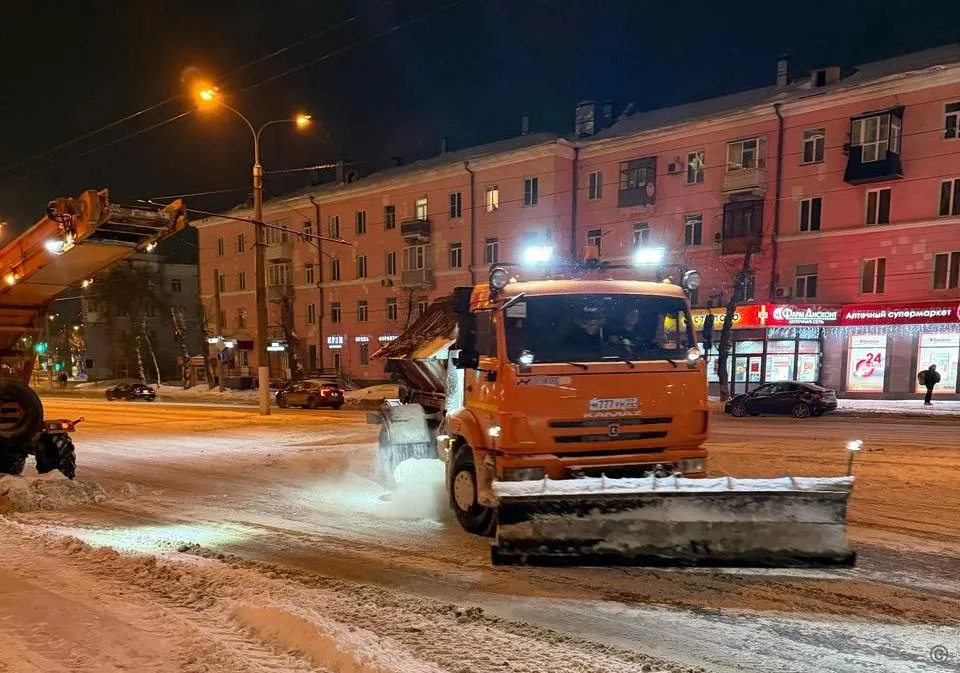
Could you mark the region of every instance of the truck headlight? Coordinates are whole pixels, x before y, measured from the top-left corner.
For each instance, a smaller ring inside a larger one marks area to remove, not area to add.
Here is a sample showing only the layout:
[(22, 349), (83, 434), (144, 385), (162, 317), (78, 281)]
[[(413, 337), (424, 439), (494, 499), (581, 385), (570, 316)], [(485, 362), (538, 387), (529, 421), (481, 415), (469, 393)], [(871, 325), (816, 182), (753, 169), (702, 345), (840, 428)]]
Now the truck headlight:
[(531, 468), (505, 468), (503, 480), (508, 481), (542, 480), (545, 476), (545, 470), (541, 467), (535, 467)]
[(698, 473), (702, 473), (706, 471), (706, 460), (703, 458), (694, 458), (692, 459), (682, 459), (678, 461), (677, 466), (679, 471), (685, 474)]

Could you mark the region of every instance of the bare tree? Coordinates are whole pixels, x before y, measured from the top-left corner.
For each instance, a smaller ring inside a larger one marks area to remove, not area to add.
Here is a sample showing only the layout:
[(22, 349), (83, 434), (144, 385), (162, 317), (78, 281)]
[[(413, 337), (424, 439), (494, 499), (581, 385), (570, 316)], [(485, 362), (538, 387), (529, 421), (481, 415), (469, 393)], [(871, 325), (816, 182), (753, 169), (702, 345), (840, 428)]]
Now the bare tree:
[(287, 345), (287, 353), (291, 376), (292, 381), (300, 381), (303, 377), (303, 369), (300, 358), (299, 345), (299, 339), (296, 333), (294, 323), (294, 310), (292, 297), (284, 295), (280, 301), (281, 323)]
[(156, 376), (156, 380), (158, 387), (161, 385), (161, 379), (160, 370), (155, 351), (147, 327), (146, 318), (145, 316), (141, 318), (140, 332), (143, 337), (143, 341), (148, 353), (152, 360)]
[(208, 388), (212, 390), (216, 384), (214, 378), (213, 366), (209, 354), (209, 344), (208, 340), (210, 336), (209, 325), (209, 312), (207, 306), (201, 302), (200, 306), (201, 326), (201, 335), (202, 339), (201, 352), (203, 358), (205, 374)]
[(171, 306), (170, 309), (174, 337), (180, 349), (183, 360), (181, 371), (182, 384), (185, 389), (189, 387), (189, 365), (190, 357), (186, 339), (187, 330), (183, 307), (181, 306)]
[(734, 318), (738, 304), (745, 299), (747, 282), (751, 272), (751, 262), (753, 251), (753, 244), (749, 244), (744, 255), (742, 265), (735, 275), (732, 290), (726, 304), (725, 315), (718, 346), (718, 369), (719, 389), (721, 401), (726, 401), (730, 395), (729, 377), (727, 365), (730, 349), (730, 343)]

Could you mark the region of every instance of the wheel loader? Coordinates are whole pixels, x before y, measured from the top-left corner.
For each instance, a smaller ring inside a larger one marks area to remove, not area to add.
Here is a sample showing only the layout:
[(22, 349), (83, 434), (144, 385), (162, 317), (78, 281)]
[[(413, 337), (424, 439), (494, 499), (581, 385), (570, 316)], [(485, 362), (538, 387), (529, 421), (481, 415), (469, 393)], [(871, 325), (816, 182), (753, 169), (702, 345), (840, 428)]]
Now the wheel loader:
[[(713, 334), (695, 334), (686, 289), (671, 283), (639, 280), (593, 255), (580, 262), (529, 270), (521, 265), (494, 265), (487, 282), (454, 290), (375, 354), (401, 380), (400, 395), (368, 419), (380, 425), (377, 475), (385, 487), (392, 488), (401, 464), (408, 459), (442, 459), (449, 503), (461, 526), (470, 533), (494, 537), (491, 554), (493, 564), (618, 564), (688, 566), (798, 566), (853, 565), (855, 557), (846, 540), (846, 509), (853, 482), (851, 477), (761, 479), (708, 478), (706, 442), (710, 421), (703, 342), (709, 343)], [(691, 287), (698, 283), (698, 273), (688, 270), (682, 284)]]
[(0, 474), (18, 475), (23, 471), (28, 455), (35, 455), (37, 472), (44, 473), (58, 470), (72, 480), (76, 472), (75, 449), (70, 435), (81, 420), (45, 420), (41, 400), (29, 386), (36, 359), (35, 346), (40, 343), (49, 306), (60, 294), (91, 279), (106, 268), (136, 253), (150, 251), (159, 241), (180, 232), (187, 224), (184, 206), (179, 200), (161, 209), (137, 208), (111, 204), (107, 190), (88, 190), (75, 198), (59, 198), (49, 202), (45, 216), (17, 238), (0, 249)]

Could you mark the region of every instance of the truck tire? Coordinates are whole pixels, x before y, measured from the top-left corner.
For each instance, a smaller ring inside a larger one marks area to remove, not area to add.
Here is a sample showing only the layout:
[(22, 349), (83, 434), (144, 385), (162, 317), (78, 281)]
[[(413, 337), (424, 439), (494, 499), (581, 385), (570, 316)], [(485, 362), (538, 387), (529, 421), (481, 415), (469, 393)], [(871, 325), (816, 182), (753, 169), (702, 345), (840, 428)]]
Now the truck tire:
[(44, 435), (38, 443), (36, 457), (36, 465), (38, 473), (45, 474), (56, 469), (61, 471), (67, 478), (74, 479), (76, 472), (76, 458), (74, 445), (69, 435), (65, 434)]
[(0, 447), (0, 475), (4, 474), (18, 476), (24, 471), (27, 454), (18, 452), (8, 452)]
[(465, 445), (458, 453), (454, 460), (453, 467), (450, 472), (450, 481), (448, 488), (450, 503), (460, 524), (466, 531), (480, 536), (489, 537), (494, 534), (496, 527), (496, 510), (480, 505), (477, 501), (476, 471), (472, 452), (469, 447)]
[(4, 408), (3, 418), (0, 422), (0, 440), (7, 444), (29, 444), (42, 427), (43, 421), (43, 409), (41, 401), (34, 391), (19, 381), (12, 379), (0, 379), (0, 403)]

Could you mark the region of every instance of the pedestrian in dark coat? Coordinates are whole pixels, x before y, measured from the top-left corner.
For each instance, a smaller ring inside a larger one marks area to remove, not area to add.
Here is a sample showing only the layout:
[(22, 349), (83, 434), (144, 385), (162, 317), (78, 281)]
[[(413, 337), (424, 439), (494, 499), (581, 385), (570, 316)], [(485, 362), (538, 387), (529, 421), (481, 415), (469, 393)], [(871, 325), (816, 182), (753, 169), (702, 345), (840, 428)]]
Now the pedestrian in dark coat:
[(932, 405), (932, 396), (935, 385), (941, 382), (941, 374), (937, 372), (935, 364), (931, 364), (927, 370), (921, 371), (918, 375), (918, 379), (921, 384), (925, 386), (926, 390), (924, 401), (924, 405)]

